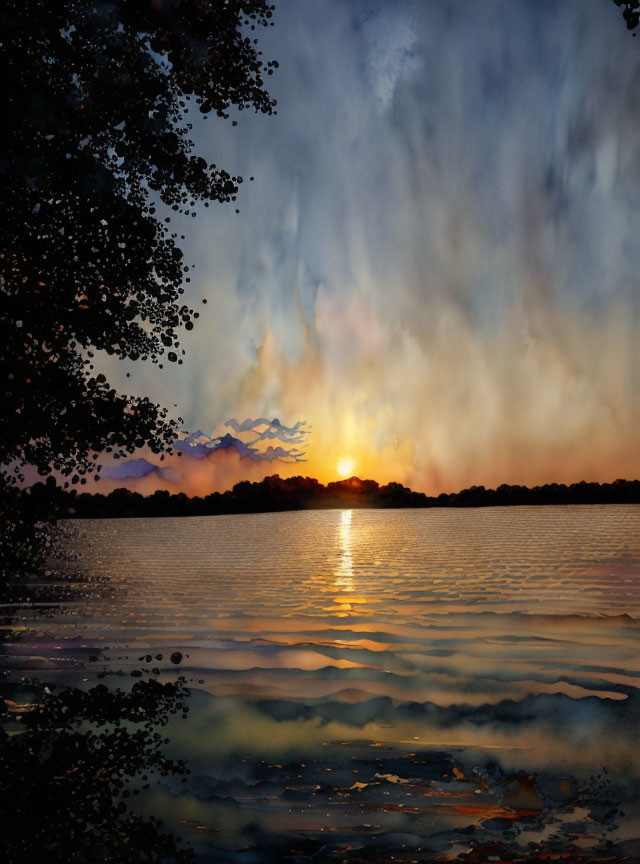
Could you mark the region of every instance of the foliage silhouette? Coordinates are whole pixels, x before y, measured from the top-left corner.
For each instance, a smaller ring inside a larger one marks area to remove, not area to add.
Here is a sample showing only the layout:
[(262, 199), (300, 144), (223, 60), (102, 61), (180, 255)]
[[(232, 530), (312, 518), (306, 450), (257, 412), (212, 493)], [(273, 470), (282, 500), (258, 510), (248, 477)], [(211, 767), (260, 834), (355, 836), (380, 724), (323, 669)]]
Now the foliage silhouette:
[(623, 8), (623, 17), (626, 23), (627, 29), (632, 30), (636, 29), (640, 23), (640, 0), (613, 0), (616, 6)]
[(170, 861), (182, 864), (193, 861), (192, 851), (181, 847), (173, 836), (162, 831), (159, 819), (142, 817), (130, 809), (127, 801), (147, 787), (150, 775), (188, 774), (184, 761), (172, 761), (163, 754), (162, 745), (167, 742), (157, 729), (167, 723), (170, 715), (180, 712), (186, 717), (188, 692), (181, 677), (174, 683), (161, 684), (155, 680), (137, 681), (128, 693), (99, 685), (87, 691), (66, 688), (57, 694), (43, 691), (39, 703), (22, 713), (10, 715), (10, 703), (4, 701), (4, 722), (15, 716), (24, 731), (10, 736), (0, 726), (0, 784), (7, 817), (3, 831), (3, 859), (9, 864), (20, 864), (35, 861), (82, 863), (100, 861), (109, 862)]
[(189, 497), (183, 493), (173, 494), (166, 490), (160, 490), (148, 496), (121, 487), (107, 495), (83, 493), (56, 489), (52, 495), (42, 484), (35, 484), (29, 492), (34, 507), (42, 506), (39, 502), (50, 501), (58, 518), (110, 518), (148, 516), (189, 516), (310, 509), (361, 508), (487, 507), (523, 505), (532, 506), (640, 503), (640, 481), (619, 479), (611, 483), (546, 484), (534, 487), (504, 484), (492, 490), (478, 485), (453, 493), (431, 496), (411, 490), (399, 483), (380, 485), (375, 480), (362, 480), (356, 477), (323, 485), (313, 478), (298, 476), (288, 478), (272, 475), (259, 482), (242, 481), (226, 492), (214, 492), (202, 497)]
[[(179, 328), (192, 329), (198, 314), (181, 301), (189, 270), (170, 224), (172, 212), (194, 217), (197, 204), (234, 201), (243, 180), (197, 156), (191, 136), (190, 112), (230, 119), (230, 108), (273, 114), (275, 103), (263, 85), (278, 63), (262, 61), (254, 31), (272, 25), (273, 6), (263, 0), (82, 0), (6, 0), (0, 7), (0, 105), (4, 122), (0, 153), (0, 356), (2, 409), (0, 416), (0, 559), (3, 588), (44, 569), (52, 550), (52, 477), (39, 501), (15, 488), (27, 463), (45, 475), (57, 470), (69, 484), (85, 484), (103, 451), (121, 456), (146, 443), (155, 454), (169, 447), (180, 427), (161, 406), (117, 392), (93, 364), (98, 350), (123, 359), (180, 362)], [(187, 861), (192, 859), (158, 823), (129, 811), (125, 800), (138, 791), (133, 778), (146, 772), (185, 773), (184, 765), (164, 758), (157, 726), (165, 724), (170, 713), (186, 709), (184, 683), (162, 685), (153, 681), (136, 683), (129, 694), (98, 687), (86, 693), (74, 689), (43, 697), (41, 705), (19, 717), (23, 733), (9, 736), (0, 728), (1, 786), (9, 818), (2, 834), (6, 862)]]
[(262, 61), (254, 30), (271, 25), (273, 7), (263, 0), (60, 0), (54, 4), (30, 0), (7, 0), (0, 9), (0, 72), (3, 84), (0, 99), (4, 126), (0, 152), (0, 195), (4, 204), (0, 225), (0, 338), (3, 374), (3, 411), (0, 420), (0, 465), (34, 465), (42, 475), (58, 469), (72, 483), (84, 483), (103, 451), (123, 455), (146, 442), (155, 453), (169, 446), (178, 429), (165, 410), (146, 399), (118, 393), (92, 365), (96, 349), (121, 358), (179, 361), (178, 328), (191, 329), (198, 314), (180, 301), (188, 269), (169, 222), (171, 210), (194, 216), (197, 202), (232, 202), (243, 180), (195, 155), (189, 111), (229, 118), (230, 105), (272, 115), (275, 103), (264, 89), (264, 81), (278, 63)]

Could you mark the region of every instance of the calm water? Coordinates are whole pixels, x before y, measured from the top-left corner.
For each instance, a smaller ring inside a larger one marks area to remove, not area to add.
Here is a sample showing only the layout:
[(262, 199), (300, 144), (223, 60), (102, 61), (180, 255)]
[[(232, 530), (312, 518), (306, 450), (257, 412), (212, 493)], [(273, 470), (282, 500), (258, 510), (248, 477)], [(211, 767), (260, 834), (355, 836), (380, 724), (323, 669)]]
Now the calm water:
[[(140, 668), (166, 681), (181, 671), (193, 691), (190, 719), (171, 724), (172, 753), (189, 759), (192, 773), (187, 784), (157, 783), (144, 798), (145, 811), (161, 815), (198, 849), (202, 861), (342, 860), (500, 860), (505, 849), (522, 861), (536, 849), (554, 855), (571, 851), (582, 860), (640, 861), (640, 751), (636, 745), (640, 718), (640, 510), (637, 506), (459, 510), (329, 511), (179, 519), (99, 520), (74, 523), (73, 548), (82, 555), (83, 580), (73, 584), (73, 596), (59, 604), (28, 605), (12, 610), (10, 647), (1, 660), (7, 674), (88, 687), (98, 680), (123, 687)], [(183, 655), (179, 668), (168, 659), (176, 651)]]

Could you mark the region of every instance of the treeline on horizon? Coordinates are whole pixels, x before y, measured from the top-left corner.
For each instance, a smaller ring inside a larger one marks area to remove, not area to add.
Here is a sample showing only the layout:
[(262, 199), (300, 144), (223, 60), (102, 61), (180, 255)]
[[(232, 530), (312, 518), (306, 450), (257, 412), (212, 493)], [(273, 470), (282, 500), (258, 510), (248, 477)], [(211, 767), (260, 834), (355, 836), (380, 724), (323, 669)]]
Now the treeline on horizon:
[(495, 489), (473, 486), (456, 493), (444, 493), (435, 497), (420, 493), (394, 482), (381, 486), (376, 481), (353, 478), (324, 485), (312, 478), (297, 476), (285, 479), (276, 474), (257, 482), (242, 481), (226, 492), (215, 492), (203, 497), (190, 497), (183, 493), (173, 494), (164, 490), (145, 496), (125, 488), (119, 488), (106, 495), (63, 490), (50, 479), (45, 483), (37, 483), (27, 491), (36, 510), (39, 502), (49, 506), (53, 497), (57, 518), (104, 518), (170, 516), (196, 516), (312, 509), (466, 507), (530, 505), (604, 504), (640, 503), (640, 480), (618, 480), (605, 484), (583, 482), (567, 485), (554, 483), (530, 488), (525, 486), (504, 484)]

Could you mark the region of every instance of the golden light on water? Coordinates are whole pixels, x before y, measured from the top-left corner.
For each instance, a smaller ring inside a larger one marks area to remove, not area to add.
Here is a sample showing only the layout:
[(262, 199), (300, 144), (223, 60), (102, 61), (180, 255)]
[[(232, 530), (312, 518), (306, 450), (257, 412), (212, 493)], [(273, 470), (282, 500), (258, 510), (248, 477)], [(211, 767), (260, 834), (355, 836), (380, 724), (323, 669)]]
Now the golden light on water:
[(355, 460), (351, 458), (343, 458), (338, 461), (336, 468), (339, 475), (343, 477), (347, 477), (352, 476), (354, 470), (356, 465)]
[[(338, 566), (334, 573), (335, 578), (334, 587), (342, 591), (351, 592), (354, 590), (353, 574), (353, 562), (351, 536), (351, 528), (352, 510), (342, 510), (339, 528), (340, 558)], [(350, 609), (350, 604), (345, 604), (345, 609)]]

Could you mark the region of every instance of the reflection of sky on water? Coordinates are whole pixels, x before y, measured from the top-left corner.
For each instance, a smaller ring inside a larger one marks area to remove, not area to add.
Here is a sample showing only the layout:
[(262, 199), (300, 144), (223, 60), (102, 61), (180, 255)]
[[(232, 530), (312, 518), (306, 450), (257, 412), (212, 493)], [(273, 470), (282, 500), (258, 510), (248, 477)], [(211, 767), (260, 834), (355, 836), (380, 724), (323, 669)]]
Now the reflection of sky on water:
[[(175, 755), (189, 758), (194, 772), (183, 789), (164, 782), (149, 793), (145, 806), (183, 824), (190, 839), (209, 848), (212, 861), (241, 862), (241, 848), (260, 849), (260, 861), (279, 861), (284, 848), (305, 841), (314, 855), (329, 832), (337, 860), (349, 860), (350, 850), (378, 844), (396, 857), (400, 848), (428, 848), (451, 859), (477, 842), (502, 842), (525, 851), (529, 842), (588, 850), (613, 850), (613, 860), (640, 860), (640, 845), (629, 846), (640, 830), (640, 756), (636, 747), (640, 710), (640, 507), (518, 508), (465, 511), (333, 511), (193, 519), (97, 521), (78, 525), (86, 572), (95, 580), (78, 586), (78, 601), (56, 611), (19, 610), (21, 633), (4, 659), (22, 673), (54, 680), (123, 682), (152, 655), (163, 679), (176, 674), (166, 656), (177, 649), (185, 655), (180, 667), (193, 687), (190, 719), (170, 730)], [(110, 594), (96, 599), (100, 577), (108, 578)]]

